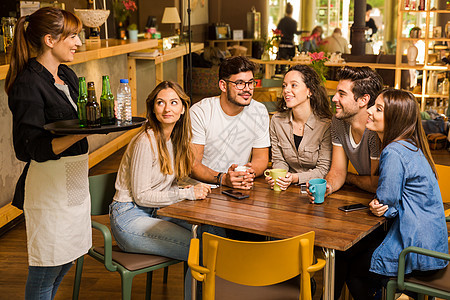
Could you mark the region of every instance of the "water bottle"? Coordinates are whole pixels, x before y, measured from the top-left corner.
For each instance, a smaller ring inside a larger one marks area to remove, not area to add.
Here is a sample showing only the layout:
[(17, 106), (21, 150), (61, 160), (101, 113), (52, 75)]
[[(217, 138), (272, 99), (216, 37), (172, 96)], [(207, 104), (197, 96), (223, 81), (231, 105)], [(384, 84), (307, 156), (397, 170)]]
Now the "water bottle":
[(120, 83), (117, 92), (117, 97), (116, 117), (118, 125), (127, 124), (131, 124), (132, 120), (131, 103), (131, 90), (128, 83), (128, 79), (120, 79)]

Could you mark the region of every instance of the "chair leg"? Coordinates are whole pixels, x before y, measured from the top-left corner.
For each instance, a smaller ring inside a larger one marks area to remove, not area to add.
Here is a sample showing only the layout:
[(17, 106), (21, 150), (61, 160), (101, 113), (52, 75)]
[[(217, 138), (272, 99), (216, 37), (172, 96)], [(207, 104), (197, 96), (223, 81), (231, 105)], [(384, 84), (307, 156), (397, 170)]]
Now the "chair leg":
[(151, 299), (152, 285), (152, 278), (153, 272), (151, 271), (149, 272), (147, 272), (146, 287), (146, 293), (145, 300), (149, 300)]
[(184, 273), (184, 277), (183, 278), (185, 279), (188, 268), (188, 266), (187, 261), (184, 261), (183, 264), (184, 268), (183, 271), (184, 269), (183, 275)]
[(78, 300), (81, 281), (82, 270), (84, 261), (84, 256), (82, 256), (77, 259), (76, 266), (75, 276), (74, 283), (72, 299), (74, 300)]
[(387, 283), (386, 300), (394, 300), (395, 298), (395, 293), (397, 288), (397, 284), (395, 280), (391, 280)]
[(168, 270), (169, 270), (168, 266), (164, 268), (163, 283), (166, 284), (167, 284), (168, 278)]
[(123, 274), (121, 272), (122, 295), (122, 300), (131, 300), (132, 283), (133, 277), (128, 274), (123, 273)]

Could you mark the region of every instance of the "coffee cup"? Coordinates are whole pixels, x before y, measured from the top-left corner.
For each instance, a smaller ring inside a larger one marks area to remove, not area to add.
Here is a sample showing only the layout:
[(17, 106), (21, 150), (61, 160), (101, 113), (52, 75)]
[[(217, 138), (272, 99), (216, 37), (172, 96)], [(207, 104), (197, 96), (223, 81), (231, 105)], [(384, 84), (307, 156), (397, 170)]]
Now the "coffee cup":
[[(240, 165), (242, 166), (238, 166), (233, 170), (236, 172), (245, 172), (251, 167)], [(244, 176), (240, 176), (238, 177), (242, 177)]]
[(324, 202), (324, 198), (326, 191), (327, 180), (320, 178), (316, 178), (318, 179), (311, 179), (309, 182), (309, 190), (312, 194), (314, 198), (314, 203), (319, 204), (323, 203)]
[(277, 179), (280, 177), (285, 177), (287, 173), (287, 170), (283, 169), (268, 169), (264, 171), (264, 175), (266, 176), (270, 176), (275, 181), (274, 190), (275, 191), (281, 191), (281, 189), (278, 184), (276, 184)]

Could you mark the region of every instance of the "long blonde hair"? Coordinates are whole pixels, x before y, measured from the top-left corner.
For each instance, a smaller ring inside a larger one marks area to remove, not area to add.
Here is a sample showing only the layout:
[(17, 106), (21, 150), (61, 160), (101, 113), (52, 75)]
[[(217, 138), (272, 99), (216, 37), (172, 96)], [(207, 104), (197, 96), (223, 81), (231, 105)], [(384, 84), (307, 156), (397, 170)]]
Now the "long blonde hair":
[[(10, 65), (5, 81), (5, 90), (8, 95), (11, 90), (13, 85), (17, 77), (25, 68), (29, 60), (32, 56), (41, 54), (44, 48), (43, 39), (45, 35), (50, 34), (52, 38), (62, 40), (74, 33), (79, 33), (82, 28), (82, 23), (80, 19), (70, 12), (56, 8), (50, 7), (46, 7), (38, 10), (28, 16), (22, 16), (18, 21), (15, 27), (15, 33), (12, 46), (11, 54)], [(26, 21), (29, 24), (26, 26)]]
[[(192, 134), (190, 116), (189, 112), (190, 100), (178, 83), (170, 81), (163, 81), (155, 87), (155, 88), (149, 95), (146, 101), (147, 107), (147, 117), (148, 121), (145, 126), (144, 130), (152, 129), (154, 133), (156, 141), (158, 153), (158, 159), (161, 172), (166, 175), (170, 175), (175, 173), (176, 178), (178, 179), (186, 177), (191, 173), (193, 160), (193, 152), (191, 146)], [(176, 123), (171, 135), (172, 144), (173, 144), (175, 170), (173, 170), (169, 154), (164, 137), (161, 124), (157, 119), (154, 113), (154, 104), (159, 92), (166, 89), (170, 89), (174, 90), (180, 99), (184, 108), (184, 112)]]

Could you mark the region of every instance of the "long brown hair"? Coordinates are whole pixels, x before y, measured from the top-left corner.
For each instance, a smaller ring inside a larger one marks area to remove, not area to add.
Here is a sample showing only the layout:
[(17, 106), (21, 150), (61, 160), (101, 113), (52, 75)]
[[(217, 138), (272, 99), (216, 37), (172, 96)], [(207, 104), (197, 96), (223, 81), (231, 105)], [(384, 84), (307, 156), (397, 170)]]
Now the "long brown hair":
[(173, 146), (174, 155), (175, 175), (178, 179), (189, 176), (192, 168), (193, 158), (193, 152), (191, 147), (192, 131), (189, 110), (190, 102), (190, 98), (186, 95), (181, 87), (178, 83), (170, 81), (163, 81), (155, 87), (155, 88), (149, 95), (146, 101), (147, 107), (147, 117), (148, 121), (145, 126), (145, 130), (152, 129), (154, 133), (158, 150), (158, 158), (160, 165), (160, 169), (163, 174), (173, 174), (174, 172), (172, 168), (170, 157), (166, 144), (161, 124), (157, 119), (154, 110), (155, 101), (160, 91), (167, 89), (171, 89), (174, 90), (180, 99), (184, 108), (184, 112), (176, 123), (174, 128), (171, 134), (171, 138)]
[[(296, 71), (300, 73), (303, 81), (311, 93), (310, 102), (311, 108), (315, 116), (320, 118), (324, 118), (331, 119), (332, 115), (330, 108), (330, 102), (329, 102), (326, 90), (319, 76), (314, 69), (308, 66), (304, 65), (294, 65), (287, 71), (285, 75), (290, 72)], [(278, 103), (278, 111), (287, 111), (286, 103), (283, 96)]]
[(414, 95), (407, 91), (392, 89), (388, 89), (383, 91), (379, 96), (383, 98), (384, 104), (384, 127), (382, 147), (383, 149), (388, 145), (393, 142), (401, 140), (405, 140), (410, 142), (418, 148), (421, 149), (424, 155), (431, 167), (436, 177), (437, 177), (436, 169), (431, 154), (425, 133), (422, 126), (422, 122), (419, 107)]
[(40, 9), (28, 16), (21, 16), (15, 26), (15, 32), (11, 51), (10, 66), (5, 81), (5, 90), (8, 95), (18, 75), (24, 70), (29, 59), (33, 56), (41, 54), (44, 49), (44, 43), (43, 39), (45, 35), (50, 34), (52, 38), (62, 40), (74, 33), (79, 33), (82, 27), (82, 23), (78, 17), (67, 11), (51, 7), (46, 7)]

